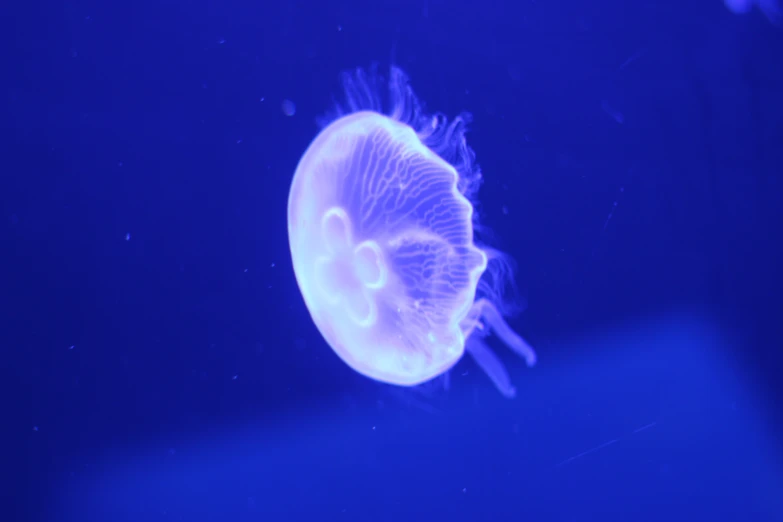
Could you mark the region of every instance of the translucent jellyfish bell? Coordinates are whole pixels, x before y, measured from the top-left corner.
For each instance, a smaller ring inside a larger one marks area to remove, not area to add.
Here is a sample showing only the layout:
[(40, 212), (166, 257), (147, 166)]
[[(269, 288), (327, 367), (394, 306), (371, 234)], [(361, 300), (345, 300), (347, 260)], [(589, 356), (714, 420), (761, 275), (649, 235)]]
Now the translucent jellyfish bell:
[(448, 371), (467, 350), (505, 396), (516, 394), (505, 367), (482, 339), (493, 332), (532, 367), (536, 359), (533, 349), (507, 325), (496, 305), (498, 297), (489, 281), (509, 272), (493, 267), (501, 258), (474, 245), (473, 210), (469, 198), (478, 187), (480, 174), (464, 137), (467, 114), (449, 123), (444, 117), (424, 115), (401, 70), (393, 68), (388, 83), (391, 110), (388, 115), (381, 113), (379, 78), (360, 70), (344, 77), (348, 103), (311, 143), (299, 162), (292, 182), (288, 204), (289, 242), (297, 281), (312, 318), (328, 344), (354, 370), (378, 381), (407, 386), (417, 385)]

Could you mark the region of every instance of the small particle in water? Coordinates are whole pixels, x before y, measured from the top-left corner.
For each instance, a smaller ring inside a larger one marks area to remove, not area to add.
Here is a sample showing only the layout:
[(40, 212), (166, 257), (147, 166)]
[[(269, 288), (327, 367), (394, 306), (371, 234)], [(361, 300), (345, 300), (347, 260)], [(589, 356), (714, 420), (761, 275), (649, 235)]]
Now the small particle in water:
[(624, 124), (624, 115), (619, 111), (612, 108), (606, 100), (602, 100), (602, 109), (619, 124)]
[(265, 101), (265, 97), (262, 96), (260, 99), (260, 102), (264, 102)]
[(623, 70), (629, 65), (638, 59), (646, 52), (646, 48), (641, 48), (643, 49), (638, 50), (632, 55), (624, 62), (620, 65), (619, 70)]
[(245, 273), (249, 272), (248, 271), (248, 269), (246, 268), (242, 271)]
[(71, 350), (73, 350), (75, 347), (75, 345), (70, 345), (68, 349)]
[(238, 379), (238, 375), (234, 375), (232, 378), (232, 380), (236, 380)]
[(275, 263), (271, 263), (270, 267), (273, 268), (277, 265)]
[(117, 165), (119, 167), (123, 167), (124, 163), (121, 161), (119, 161)]
[(293, 116), (296, 112), (296, 107), (293, 101), (286, 99), (281, 103), (281, 108), (283, 113), (287, 116)]
[(337, 27), (337, 31), (340, 32), (341, 32), (343, 28), (342, 25), (338, 25)]
[(237, 139), (236, 143), (239, 144), (241, 144), (243, 140), (240, 138), (241, 139)]
[(33, 431), (38, 432), (36, 431), (40, 431), (39, 430), (38, 426), (33, 426)]
[(227, 41), (223, 38), (219, 38), (221, 39), (218, 39), (218, 44), (223, 44)]
[(128, 241), (131, 239), (131, 235), (128, 231), (128, 233), (126, 233), (124, 238), (127, 242)]

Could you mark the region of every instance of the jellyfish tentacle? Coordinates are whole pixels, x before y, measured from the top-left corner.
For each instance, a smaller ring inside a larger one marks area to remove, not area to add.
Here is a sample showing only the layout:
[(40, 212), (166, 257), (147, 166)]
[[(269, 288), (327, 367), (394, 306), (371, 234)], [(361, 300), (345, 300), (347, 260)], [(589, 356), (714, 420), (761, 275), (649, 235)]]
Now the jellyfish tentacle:
[(465, 346), (466, 351), (470, 354), (479, 367), (488, 375), (498, 390), (507, 398), (513, 398), (516, 394), (516, 390), (511, 383), (510, 377), (503, 364), (486, 344), (479, 338), (475, 336), (467, 339)]
[(532, 367), (536, 364), (537, 358), (536, 354), (532, 347), (509, 326), (503, 318), (495, 305), (489, 300), (483, 298), (476, 301), (473, 306), (473, 310), (478, 310), (478, 315), (483, 321), (487, 327), (493, 331), (510, 349), (523, 358), (524, 358), (528, 367)]

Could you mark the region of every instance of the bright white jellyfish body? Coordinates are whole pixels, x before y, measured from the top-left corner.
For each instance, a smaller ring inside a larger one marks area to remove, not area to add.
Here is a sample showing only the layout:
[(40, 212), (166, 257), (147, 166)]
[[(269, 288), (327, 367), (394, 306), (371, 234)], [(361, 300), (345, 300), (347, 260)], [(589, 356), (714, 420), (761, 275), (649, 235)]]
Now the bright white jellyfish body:
[(382, 112), (377, 78), (360, 71), (344, 76), (348, 105), (319, 133), (300, 160), (293, 179), (288, 202), (288, 234), (296, 278), (314, 322), (329, 345), (353, 370), (378, 381), (407, 386), (417, 385), (449, 370), (467, 350), (505, 396), (516, 394), (504, 366), (482, 340), (492, 331), (531, 366), (536, 362), (533, 350), (505, 323), (495, 304), (497, 297), (488, 281), (507, 271), (493, 271), (493, 261), (503, 259), (474, 245), (473, 208), (469, 200), (481, 177), (464, 138), (466, 114), (449, 123), (443, 117), (423, 115), (402, 71), (393, 67), (388, 84), (391, 109), (386, 116)]

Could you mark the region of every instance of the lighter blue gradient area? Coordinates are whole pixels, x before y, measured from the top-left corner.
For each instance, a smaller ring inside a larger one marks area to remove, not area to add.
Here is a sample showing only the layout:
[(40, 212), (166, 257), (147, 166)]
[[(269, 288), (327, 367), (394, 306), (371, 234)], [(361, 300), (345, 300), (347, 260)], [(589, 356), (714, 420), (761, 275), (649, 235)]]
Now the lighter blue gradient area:
[[(672, 520), (671, 513), (699, 513), (690, 520), (782, 520), (783, 453), (771, 427), (779, 405), (758, 393), (752, 372), (739, 372), (734, 355), (746, 349), (725, 330), (718, 318), (685, 310), (602, 328), (590, 334), (561, 336), (550, 341), (565, 353), (584, 353), (584, 357), (564, 358), (542, 367), (520, 385), (520, 394), (536, 394), (536, 400), (510, 407), (495, 401), (490, 390), (475, 386), (474, 375), (461, 376), (437, 415), (394, 402), (382, 389), (352, 395), (348, 413), (344, 401), (331, 397), (298, 405), (294, 415), (289, 410), (248, 422), (236, 421), (182, 437), (154, 434), (98, 451), (85, 447), (69, 474), (53, 473), (51, 503), (42, 507), (46, 520), (83, 522), (195, 520), (201, 521), (324, 520), (431, 521), (419, 502), (399, 501), (422, 494), (433, 507), (460, 500), (450, 521), (501, 520)], [(501, 487), (487, 487), (475, 466), (465, 464), (466, 449), (486, 460), (483, 473), (502, 476)], [(422, 463), (426, 463), (426, 472), (411, 473)], [(489, 438), (476, 442), (476, 433)], [(509, 494), (521, 501), (508, 503)], [(511, 419), (519, 419), (512, 432)]]

